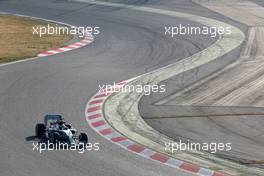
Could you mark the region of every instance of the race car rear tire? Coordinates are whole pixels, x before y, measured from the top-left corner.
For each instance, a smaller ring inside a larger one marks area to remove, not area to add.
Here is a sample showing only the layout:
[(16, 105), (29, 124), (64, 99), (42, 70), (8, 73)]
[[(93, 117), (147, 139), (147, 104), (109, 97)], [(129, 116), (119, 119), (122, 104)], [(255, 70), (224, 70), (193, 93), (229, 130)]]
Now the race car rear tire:
[(86, 143), (84, 144), (88, 143), (88, 138), (86, 134), (84, 133), (80, 133), (79, 138), (79, 142), (82, 143)]
[(37, 137), (40, 137), (44, 135), (45, 131), (45, 125), (41, 123), (37, 123), (39, 124), (36, 124), (35, 129), (35, 133)]

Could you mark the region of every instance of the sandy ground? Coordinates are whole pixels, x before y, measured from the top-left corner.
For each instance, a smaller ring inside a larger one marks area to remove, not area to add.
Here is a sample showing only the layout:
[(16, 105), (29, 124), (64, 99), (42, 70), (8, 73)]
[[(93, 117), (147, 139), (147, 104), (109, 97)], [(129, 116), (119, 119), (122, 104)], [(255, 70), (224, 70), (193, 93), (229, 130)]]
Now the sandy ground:
[[(0, 39), (1, 37), (0, 44), (1, 47), (0, 52), (0, 63), (8, 62), (22, 59), (35, 56), (42, 51), (61, 46), (66, 42), (70, 41), (74, 37), (71, 35), (45, 35), (39, 38), (39, 35), (33, 34), (33, 27), (40, 26), (47, 26), (47, 23), (40, 21), (32, 20), (20, 17), (12, 16), (8, 16), (0, 15)], [(53, 25), (55, 24), (50, 24)]]

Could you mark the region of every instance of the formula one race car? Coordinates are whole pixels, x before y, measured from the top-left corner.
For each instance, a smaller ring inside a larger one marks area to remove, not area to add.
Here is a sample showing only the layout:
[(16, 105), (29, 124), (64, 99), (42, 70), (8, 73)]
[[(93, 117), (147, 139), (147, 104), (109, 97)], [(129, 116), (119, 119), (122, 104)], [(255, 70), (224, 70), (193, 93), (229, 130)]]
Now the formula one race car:
[(75, 145), (80, 143), (87, 144), (88, 142), (88, 138), (86, 134), (84, 133), (77, 134), (78, 131), (76, 129), (72, 128), (70, 124), (66, 123), (61, 115), (46, 115), (44, 118), (44, 123), (40, 123), (36, 124), (35, 129), (36, 136), (40, 138), (44, 138), (48, 140), (52, 143), (60, 142), (67, 143), (71, 145), (75, 144)]

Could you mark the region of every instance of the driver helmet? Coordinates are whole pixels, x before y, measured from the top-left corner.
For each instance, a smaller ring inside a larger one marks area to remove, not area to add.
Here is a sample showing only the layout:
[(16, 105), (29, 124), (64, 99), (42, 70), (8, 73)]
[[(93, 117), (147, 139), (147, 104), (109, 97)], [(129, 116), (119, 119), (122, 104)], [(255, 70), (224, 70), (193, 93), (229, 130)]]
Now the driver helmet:
[(62, 119), (57, 120), (57, 122), (60, 126), (61, 125), (65, 123), (64, 118), (60, 118)]

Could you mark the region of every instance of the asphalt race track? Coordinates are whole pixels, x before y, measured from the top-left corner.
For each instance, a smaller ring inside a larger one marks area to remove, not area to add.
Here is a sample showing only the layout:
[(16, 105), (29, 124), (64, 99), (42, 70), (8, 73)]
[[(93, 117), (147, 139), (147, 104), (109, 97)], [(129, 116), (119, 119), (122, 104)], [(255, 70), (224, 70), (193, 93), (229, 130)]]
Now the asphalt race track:
[[(209, 46), (215, 39), (203, 36), (185, 36), (173, 38), (164, 35), (164, 25), (193, 24), (193, 22), (180, 19), (143, 12), (136, 12), (132, 10), (58, 0), (15, 0), (11, 1), (0, 1), (0, 12), (4, 12), (27, 15), (65, 22), (77, 26), (85, 26), (89, 25), (100, 26), (101, 33), (95, 38), (95, 42), (83, 48), (48, 57), (4, 66), (0, 67), (0, 153), (1, 157), (0, 164), (1, 176), (39, 176), (50, 175), (79, 176), (83, 175), (106, 176), (144, 176), (173, 175), (186, 176), (191, 175), (143, 158), (126, 151), (104, 139), (87, 126), (81, 125), (81, 120), (84, 116), (85, 105), (90, 97), (98, 91), (98, 85), (109, 84), (115, 81), (127, 79), (174, 62), (191, 55)], [(42, 121), (44, 114), (61, 114), (74, 126), (88, 133), (90, 141), (100, 143), (100, 151), (85, 152), (83, 155), (76, 152), (45, 152), (41, 154), (36, 151), (32, 151), (32, 142), (31, 138), (34, 134), (35, 123)], [(235, 24), (228, 19), (188, 1), (181, 0), (176, 2), (172, 0), (160, 1), (156, 0), (150, 1), (128, 1), (129, 4), (152, 6), (156, 8), (176, 10), (217, 18)]]

